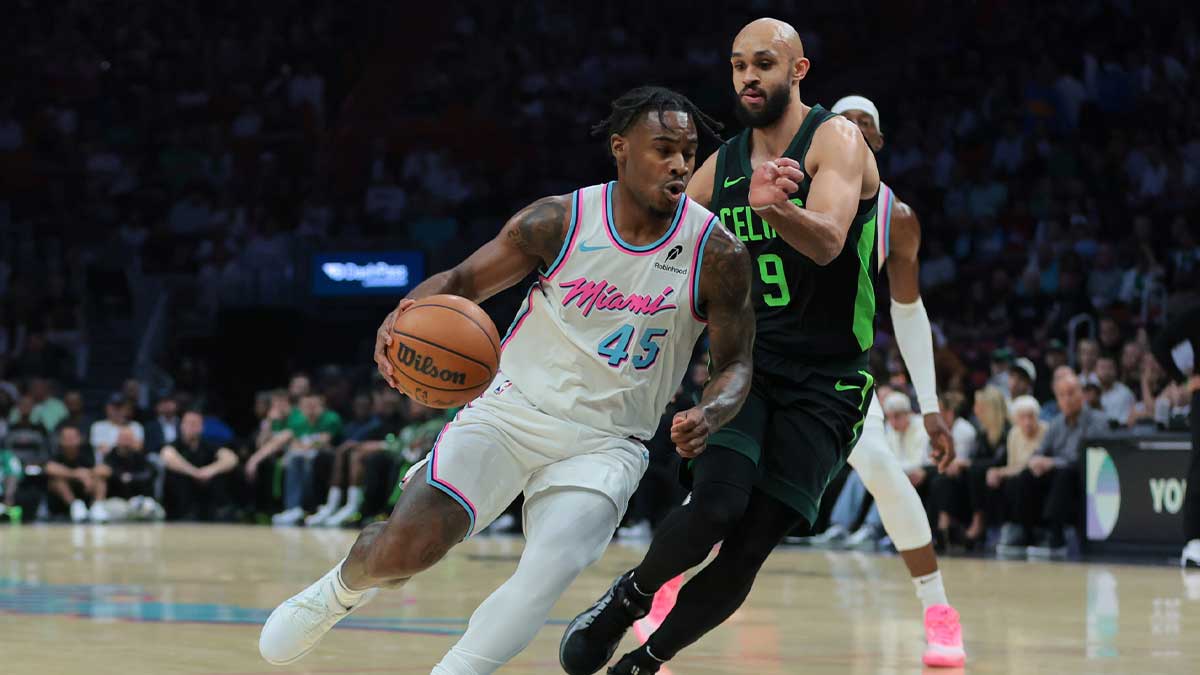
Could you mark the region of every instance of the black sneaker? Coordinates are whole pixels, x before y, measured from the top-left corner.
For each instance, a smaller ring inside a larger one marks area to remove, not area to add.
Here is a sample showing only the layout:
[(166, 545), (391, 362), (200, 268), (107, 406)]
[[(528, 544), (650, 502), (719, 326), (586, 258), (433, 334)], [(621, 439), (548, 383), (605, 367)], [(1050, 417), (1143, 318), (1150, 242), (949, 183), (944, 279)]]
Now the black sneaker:
[[(606, 593), (568, 625), (560, 644), (560, 664), (568, 675), (591, 675), (601, 670), (612, 657), (625, 633), (639, 619), (647, 615), (653, 601), (653, 595), (647, 596), (638, 592), (633, 588), (631, 571), (618, 578)], [(637, 672), (655, 672), (643, 670)]]
[(997, 556), (1003, 558), (1024, 557), (1029, 543), (1029, 539), (1026, 530), (1022, 525), (1015, 523), (1006, 523), (1002, 526), (1000, 538), (996, 550)]
[(1040, 534), (1036, 543), (1028, 548), (1028, 556), (1036, 558), (1065, 558), (1067, 554), (1067, 547), (1061, 527), (1052, 527)]
[(663, 662), (651, 655), (645, 645), (627, 654), (620, 659), (617, 664), (607, 670), (607, 675), (646, 675), (658, 672)]

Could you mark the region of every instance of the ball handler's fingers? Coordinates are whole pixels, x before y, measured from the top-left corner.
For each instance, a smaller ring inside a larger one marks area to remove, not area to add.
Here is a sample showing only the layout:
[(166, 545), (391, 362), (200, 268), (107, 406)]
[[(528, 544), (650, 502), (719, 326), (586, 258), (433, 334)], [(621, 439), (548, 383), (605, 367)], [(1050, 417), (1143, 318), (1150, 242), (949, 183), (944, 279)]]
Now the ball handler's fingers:
[(798, 171), (802, 169), (800, 163), (795, 159), (787, 157), (781, 157), (775, 161), (775, 166), (782, 168), (790, 168)]

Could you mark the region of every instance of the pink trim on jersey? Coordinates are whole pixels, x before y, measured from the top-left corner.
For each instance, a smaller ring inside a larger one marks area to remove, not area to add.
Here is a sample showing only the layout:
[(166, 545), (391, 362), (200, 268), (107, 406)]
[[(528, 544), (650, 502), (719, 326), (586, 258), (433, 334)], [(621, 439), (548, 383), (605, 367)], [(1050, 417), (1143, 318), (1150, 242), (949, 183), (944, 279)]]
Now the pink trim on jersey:
[(881, 183), (881, 190), (883, 190), (883, 204), (877, 213), (877, 222), (879, 225), (877, 232), (878, 253), (879, 265), (882, 266), (886, 259), (890, 251), (890, 233), (891, 211), (893, 199), (893, 193), (891, 189)]
[[(431, 475), (435, 483), (448, 489), (460, 498), (470, 508), (474, 515), (478, 515), (478, 510), (470, 499), (466, 497), (464, 493), (447, 481), (438, 477), (437, 464), (437, 450), (444, 435), (450, 425), (459, 419), (459, 412), (454, 418), (444, 426), (431, 450)], [(468, 532), (468, 536), (473, 533)]]
[(615, 183), (606, 183), (603, 187), (601, 198), (603, 222), (603, 228), (611, 243), (619, 250), (630, 255), (639, 256), (654, 255), (671, 243), (683, 226), (687, 213), (689, 199), (686, 194), (681, 197), (683, 201), (680, 211), (671, 223), (669, 235), (666, 239), (652, 249), (642, 251), (629, 248), (615, 237), (613, 231), (617, 227), (610, 215), (608, 207), (610, 186)]
[(700, 323), (707, 324), (707, 320), (699, 315), (698, 308), (699, 295), (698, 290), (698, 283), (702, 250), (707, 241), (718, 215), (712, 214), (708, 220), (697, 238), (693, 256), (693, 261), (689, 275), (688, 286), (690, 290), (689, 305), (693, 318)]
[(527, 295), (525, 311), (520, 315), (500, 345), (502, 352), (506, 346), (516, 335), (518, 331), (532, 312), (533, 298), (534, 290), (539, 286), (536, 284), (532, 284)]
[(561, 258), (550, 272), (549, 275), (540, 275), (543, 280), (551, 280), (565, 265), (574, 249), (579, 236), (579, 232), (582, 228), (582, 204), (583, 200), (582, 189), (575, 191), (574, 198), (574, 211), (571, 222), (571, 227), (570, 238), (568, 242)]

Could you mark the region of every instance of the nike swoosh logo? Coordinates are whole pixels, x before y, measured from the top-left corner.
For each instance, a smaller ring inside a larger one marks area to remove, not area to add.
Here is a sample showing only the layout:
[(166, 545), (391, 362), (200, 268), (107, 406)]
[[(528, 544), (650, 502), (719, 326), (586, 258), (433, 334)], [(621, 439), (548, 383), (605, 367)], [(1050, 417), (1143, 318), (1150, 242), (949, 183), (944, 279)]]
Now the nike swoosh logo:
[(725, 178), (724, 181), (724, 185), (723, 187), (727, 188), (740, 182), (746, 179), (745, 175), (732, 180)]
[(578, 251), (583, 252), (590, 252), (605, 249), (611, 247), (608, 245), (590, 246), (585, 242), (581, 242), (578, 247)]
[(857, 385), (844, 385), (841, 380), (840, 380), (835, 383), (835, 390), (840, 392), (845, 391), (858, 390), (862, 388), (861, 386)]

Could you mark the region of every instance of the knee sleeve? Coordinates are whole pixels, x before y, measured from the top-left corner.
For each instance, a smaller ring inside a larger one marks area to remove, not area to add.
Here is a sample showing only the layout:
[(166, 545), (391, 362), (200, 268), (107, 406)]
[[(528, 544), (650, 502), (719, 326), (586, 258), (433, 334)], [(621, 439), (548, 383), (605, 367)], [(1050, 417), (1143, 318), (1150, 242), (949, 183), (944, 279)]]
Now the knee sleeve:
[(873, 496), (886, 532), (899, 551), (911, 550), (928, 545), (932, 540), (928, 517), (919, 496), (883, 439), (874, 434), (864, 434), (847, 460), (859, 475), (867, 489)]

